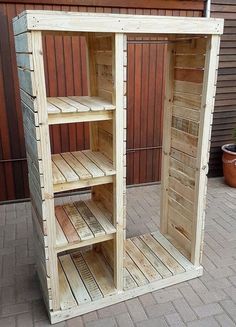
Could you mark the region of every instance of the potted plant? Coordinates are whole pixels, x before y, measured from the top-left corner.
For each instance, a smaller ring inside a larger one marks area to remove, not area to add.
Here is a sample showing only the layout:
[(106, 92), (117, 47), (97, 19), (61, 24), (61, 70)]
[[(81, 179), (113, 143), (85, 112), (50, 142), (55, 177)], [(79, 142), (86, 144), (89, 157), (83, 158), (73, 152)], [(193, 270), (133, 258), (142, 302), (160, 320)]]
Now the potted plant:
[(236, 127), (233, 131), (233, 137), (234, 143), (230, 144), (227, 144), (222, 146), (223, 154), (223, 159), (222, 157), (223, 163), (223, 169), (225, 181), (228, 185), (232, 187), (236, 187)]

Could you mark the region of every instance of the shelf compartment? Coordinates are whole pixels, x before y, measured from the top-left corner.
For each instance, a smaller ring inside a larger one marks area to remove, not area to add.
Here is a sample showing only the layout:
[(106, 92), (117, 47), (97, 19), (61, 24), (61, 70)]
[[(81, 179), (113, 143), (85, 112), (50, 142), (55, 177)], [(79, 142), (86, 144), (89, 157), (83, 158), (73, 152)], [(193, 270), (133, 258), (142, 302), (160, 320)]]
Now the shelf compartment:
[(187, 259), (158, 231), (150, 233), (127, 239), (125, 245), (125, 258), (123, 274), (124, 282), (124, 290), (118, 294), (114, 289), (112, 268), (114, 257), (111, 246), (106, 246), (106, 254), (98, 253), (92, 250), (84, 253), (76, 251), (76, 253), (59, 256), (59, 272), (60, 278), (63, 282), (60, 286), (60, 296), (61, 310), (65, 309), (65, 315), (67, 310), (73, 308), (82, 314), (106, 306), (109, 301), (109, 305), (129, 299), (132, 296), (138, 296), (146, 293), (150, 291), (157, 290), (198, 276), (202, 274), (202, 267), (196, 267)]
[(56, 225), (56, 246), (57, 252), (60, 252), (93, 244), (113, 239), (116, 230), (110, 221), (112, 217), (109, 211), (98, 201), (88, 200), (76, 202), (55, 207)]
[(71, 254), (62, 255), (58, 257), (59, 276), (60, 288), (60, 302), (62, 310), (72, 308), (76, 306), (101, 299), (105, 297), (110, 296), (116, 292), (113, 280), (112, 271), (110, 267), (107, 263), (103, 255), (93, 250), (85, 252), (80, 252), (78, 251)]
[(48, 122), (50, 125), (55, 124), (69, 123), (91, 121), (108, 120), (112, 119), (113, 115), (112, 111), (115, 110), (115, 106), (110, 103), (106, 100), (99, 97), (79, 96), (71, 96), (69, 97), (51, 97), (47, 98), (48, 118)]
[(95, 185), (99, 185), (113, 182), (112, 176), (116, 173), (113, 167), (112, 161), (100, 152), (88, 150), (83, 150), (85, 151), (67, 152), (68, 153), (54, 154), (52, 156), (52, 170), (53, 178), (54, 192), (60, 192), (73, 189), (86, 187)]

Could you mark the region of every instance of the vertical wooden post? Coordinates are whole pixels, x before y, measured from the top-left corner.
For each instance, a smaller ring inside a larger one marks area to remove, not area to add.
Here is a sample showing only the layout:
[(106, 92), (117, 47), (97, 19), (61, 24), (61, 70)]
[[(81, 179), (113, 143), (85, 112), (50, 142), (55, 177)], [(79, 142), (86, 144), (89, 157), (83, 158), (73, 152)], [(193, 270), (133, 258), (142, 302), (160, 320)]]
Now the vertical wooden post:
[(205, 208), (207, 185), (207, 177), (209, 154), (209, 145), (211, 133), (212, 116), (214, 108), (215, 94), (216, 89), (217, 73), (219, 57), (220, 36), (216, 35), (208, 36), (204, 73), (203, 88), (201, 106), (201, 110), (198, 145), (197, 158), (197, 165), (194, 206), (194, 211), (192, 227), (192, 239), (191, 260), (194, 265), (198, 266), (201, 262), (201, 248), (203, 239), (203, 235), (205, 212)]
[(45, 79), (43, 57), (42, 34), (40, 31), (31, 31), (32, 39), (32, 50), (34, 73), (34, 78), (36, 85), (37, 95), (35, 100), (35, 104), (38, 109), (39, 120), (41, 123), (39, 126), (39, 130), (41, 142), (42, 154), (43, 181), (45, 196), (45, 208), (44, 213), (45, 217), (43, 217), (47, 222), (48, 247), (49, 257), (49, 264), (51, 285), (52, 297), (52, 306), (53, 310), (57, 310), (60, 308), (59, 301), (59, 284), (58, 279), (57, 256), (56, 252), (54, 249), (56, 243), (55, 241), (56, 237), (55, 224), (54, 201), (51, 161), (47, 159), (51, 158), (50, 142), (48, 120), (46, 96)]
[(116, 109), (114, 113), (113, 126), (113, 156), (114, 164), (116, 172), (114, 179), (113, 187), (114, 223), (116, 227), (116, 236), (114, 244), (114, 254), (115, 258), (114, 263), (114, 279), (117, 290), (120, 291), (123, 289), (123, 258), (124, 254), (123, 223), (123, 153), (123, 130), (124, 126), (123, 117), (123, 90), (124, 72), (123, 67), (124, 63), (123, 46), (124, 48), (123, 34), (118, 34), (118, 32), (115, 36), (115, 101)]
[(171, 129), (172, 117), (173, 95), (174, 71), (174, 43), (169, 43), (167, 49), (165, 72), (165, 92), (163, 124), (163, 134), (162, 157), (162, 161), (161, 184), (161, 193), (160, 224), (160, 230), (162, 234), (166, 234), (168, 230), (168, 201), (169, 167), (169, 161), (171, 145)]

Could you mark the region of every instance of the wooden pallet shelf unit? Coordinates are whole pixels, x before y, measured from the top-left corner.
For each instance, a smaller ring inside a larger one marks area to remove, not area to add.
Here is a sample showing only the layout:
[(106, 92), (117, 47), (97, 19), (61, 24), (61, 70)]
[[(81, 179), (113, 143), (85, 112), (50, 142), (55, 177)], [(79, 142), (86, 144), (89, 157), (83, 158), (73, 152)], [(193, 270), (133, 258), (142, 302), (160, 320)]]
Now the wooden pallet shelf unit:
[[(223, 20), (217, 19), (106, 14), (44, 11), (25, 11), (14, 19), (13, 23), (28, 165), (37, 267), (43, 295), (52, 324), (57, 322), (149, 292), (200, 276), (202, 272), (201, 261), (203, 241), (206, 189), (206, 177), (209, 154), (209, 147), (216, 82), (220, 37), (223, 30)], [(126, 239), (126, 128), (127, 34), (161, 35), (166, 41), (166, 78), (162, 162), (162, 189), (160, 231)], [(76, 94), (62, 97), (48, 97), (46, 92), (42, 41), (43, 35), (50, 34), (82, 35), (86, 40), (87, 54), (88, 96), (80, 96)], [(50, 144), (49, 125), (89, 122), (90, 130), (90, 148), (82, 151), (52, 154)], [(87, 199), (55, 206), (54, 197), (56, 192), (85, 188), (92, 187)]]

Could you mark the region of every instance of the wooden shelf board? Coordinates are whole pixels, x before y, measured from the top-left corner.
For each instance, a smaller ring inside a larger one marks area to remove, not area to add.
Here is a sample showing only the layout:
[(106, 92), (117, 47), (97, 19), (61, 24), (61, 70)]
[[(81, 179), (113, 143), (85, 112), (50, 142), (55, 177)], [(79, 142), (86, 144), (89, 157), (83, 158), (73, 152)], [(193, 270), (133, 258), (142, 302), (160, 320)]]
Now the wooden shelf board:
[(78, 122), (90, 121), (107, 120), (112, 119), (112, 111), (115, 110), (115, 106), (110, 103), (106, 100), (99, 97), (79, 96), (72, 96), (68, 97), (48, 97), (47, 100), (48, 116), (48, 120), (49, 124), (56, 124)]
[(112, 239), (114, 238), (115, 228), (111, 222), (112, 217), (109, 211), (99, 202), (91, 200), (84, 201), (79, 201), (61, 206), (55, 206), (56, 224), (56, 248), (57, 252), (61, 252), (101, 242)]
[[(84, 253), (79, 252), (63, 255), (59, 257), (60, 264), (65, 267), (61, 270), (60, 268), (61, 280), (68, 280), (68, 285), (60, 285), (61, 291), (61, 311), (56, 312), (51, 315), (52, 322), (62, 321), (66, 314), (71, 317), (98, 309), (112, 304), (117, 303), (142, 294), (169, 286), (201, 275), (202, 273), (202, 267), (196, 267), (189, 261), (159, 232), (155, 232), (143, 235), (126, 240), (125, 265), (123, 274), (124, 282), (124, 290), (120, 293), (116, 293), (112, 280), (113, 273), (111, 268), (108, 264), (114, 257), (111, 248), (105, 255), (109, 257), (108, 262), (103, 255), (92, 250)], [(77, 294), (83, 294), (82, 300), (78, 299)], [(66, 267), (65, 261), (68, 261), (70, 268)]]
[(113, 167), (111, 160), (99, 152), (88, 150), (83, 151), (69, 152), (65, 153), (57, 154), (52, 155), (52, 168), (53, 178), (54, 192), (59, 192), (79, 188), (95, 185), (103, 184), (112, 182), (112, 177), (116, 173)]

